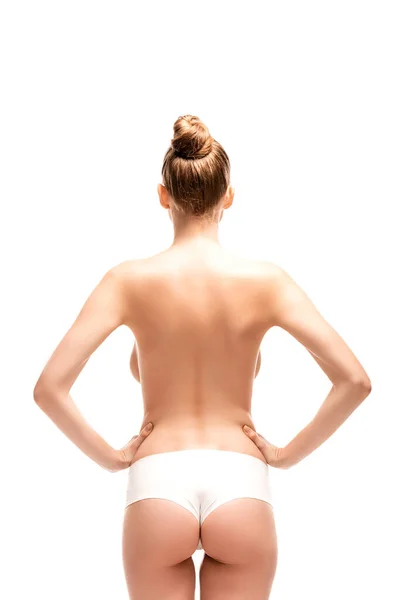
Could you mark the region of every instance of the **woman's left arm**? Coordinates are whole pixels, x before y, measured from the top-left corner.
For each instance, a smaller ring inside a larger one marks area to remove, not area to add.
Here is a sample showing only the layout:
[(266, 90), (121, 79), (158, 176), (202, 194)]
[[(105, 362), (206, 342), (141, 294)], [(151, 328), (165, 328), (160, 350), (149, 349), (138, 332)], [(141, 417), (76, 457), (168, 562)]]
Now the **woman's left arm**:
[[(110, 471), (117, 471), (130, 466), (126, 451), (113, 449), (87, 422), (70, 396), (70, 389), (92, 354), (113, 331), (125, 323), (126, 311), (125, 288), (123, 284), (124, 263), (121, 263), (108, 271), (90, 294), (72, 325), (56, 348), (43, 370), (35, 386), (33, 394), (36, 403), (68, 438), (88, 456), (101, 466)], [(135, 445), (139, 445), (146, 438), (142, 433), (136, 437)]]

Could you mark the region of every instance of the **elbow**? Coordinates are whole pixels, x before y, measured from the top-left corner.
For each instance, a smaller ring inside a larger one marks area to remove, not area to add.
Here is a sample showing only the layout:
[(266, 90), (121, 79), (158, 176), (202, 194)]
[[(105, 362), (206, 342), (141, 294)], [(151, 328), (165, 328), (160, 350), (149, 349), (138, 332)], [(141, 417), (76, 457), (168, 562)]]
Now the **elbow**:
[(33, 398), (35, 403), (38, 404), (40, 403), (41, 399), (43, 396), (43, 391), (40, 382), (37, 382), (34, 388), (33, 393)]
[(367, 377), (368, 378), (364, 381), (363, 381), (362, 385), (364, 392), (364, 398), (368, 397), (372, 390), (372, 385), (371, 380)]
[(353, 398), (357, 398), (360, 402), (367, 398), (371, 392), (372, 388), (372, 384), (371, 381), (367, 375), (358, 376), (358, 375), (353, 377), (347, 378), (344, 381), (343, 379), (338, 382), (334, 383), (334, 387), (340, 387), (344, 386), (346, 388), (351, 389)]
[(364, 376), (357, 379), (356, 378), (355, 385), (367, 396), (369, 395), (372, 389), (372, 385), (371, 381), (367, 375)]
[(368, 397), (371, 392), (372, 388), (372, 384), (370, 378), (366, 375), (361, 375), (363, 376), (358, 376), (351, 379), (349, 383), (358, 394), (361, 402)]
[(34, 402), (38, 405), (43, 409), (44, 405), (53, 404), (57, 400), (61, 399), (65, 396), (69, 394), (69, 390), (66, 390), (62, 387), (54, 380), (46, 376), (46, 378), (39, 378), (34, 388), (33, 392), (33, 396)]
[(33, 396), (34, 402), (38, 405), (42, 404), (45, 398), (49, 396), (49, 391), (47, 386), (39, 379), (36, 384), (33, 391)]
[(372, 390), (372, 383), (370, 379), (368, 377), (364, 384), (366, 390), (368, 395), (369, 395)]

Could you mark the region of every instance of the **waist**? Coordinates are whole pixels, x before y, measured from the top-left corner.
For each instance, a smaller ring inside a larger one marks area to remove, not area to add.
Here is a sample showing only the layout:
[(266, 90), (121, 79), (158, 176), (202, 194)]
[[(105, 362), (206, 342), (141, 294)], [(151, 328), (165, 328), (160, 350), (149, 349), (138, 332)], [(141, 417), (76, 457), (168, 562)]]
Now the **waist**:
[(255, 429), (252, 419), (248, 417), (242, 422), (237, 423), (229, 422), (187, 423), (177, 421), (159, 422), (146, 416), (142, 426), (151, 421), (153, 425), (153, 429), (149, 436), (142, 442), (134, 458), (134, 462), (148, 455), (175, 451), (195, 449), (206, 449), (223, 450), (242, 453), (259, 459), (266, 463), (264, 456), (251, 439), (244, 432), (242, 427), (245, 423)]

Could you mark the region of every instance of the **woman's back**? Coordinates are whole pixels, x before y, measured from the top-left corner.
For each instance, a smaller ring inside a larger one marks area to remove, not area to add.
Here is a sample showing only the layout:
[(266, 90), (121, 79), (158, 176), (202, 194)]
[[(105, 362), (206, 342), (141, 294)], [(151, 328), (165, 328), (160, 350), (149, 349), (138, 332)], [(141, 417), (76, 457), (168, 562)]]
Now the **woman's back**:
[[(230, 184), (230, 164), (227, 154), (199, 119), (187, 114), (174, 123), (174, 137), (162, 163), (163, 184), (157, 185), (161, 205), (167, 210), (175, 228), (172, 247), (150, 258), (126, 261), (109, 270), (90, 294), (75, 321), (50, 357), (34, 389), (34, 398), (67, 436), (99, 464), (114, 471), (129, 467), (123, 540), (124, 565), (130, 597), (162, 598), (193, 597), (195, 577), (192, 555), (197, 548), (206, 550), (199, 577), (203, 597), (268, 598), (276, 568), (277, 548), (268, 465), (288, 468), (318, 448), (370, 393), (370, 379), (354, 354), (287, 272), (273, 264), (237, 256), (220, 247), (217, 228), (225, 210), (231, 206), (235, 192)], [(308, 350), (332, 382), (332, 388), (313, 420), (282, 448), (276, 447), (256, 432), (251, 416), (252, 388), (259, 364), (259, 346), (267, 330), (276, 325), (286, 330)], [(132, 329), (136, 342), (131, 359), (132, 374), (142, 383), (144, 415), (141, 431), (120, 451), (113, 449), (87, 423), (70, 398), (70, 388), (94, 351), (117, 327), (124, 324)], [(152, 422), (153, 430), (142, 427)], [(247, 435), (242, 426), (250, 424)]]
[(249, 453), (264, 460), (258, 449), (241, 430), (244, 423), (252, 424), (251, 413), (251, 397), (260, 343), (269, 326), (266, 296), (267, 289), (268, 263), (239, 257), (227, 251), (214, 241), (206, 238), (197, 238), (186, 243), (173, 245), (167, 250), (150, 258), (127, 262), (125, 277), (129, 323), (136, 340), (131, 359), (132, 374), (141, 381), (144, 407), (144, 422), (152, 421), (154, 428), (152, 434), (139, 448), (134, 460), (158, 452), (194, 447), (211, 447)]

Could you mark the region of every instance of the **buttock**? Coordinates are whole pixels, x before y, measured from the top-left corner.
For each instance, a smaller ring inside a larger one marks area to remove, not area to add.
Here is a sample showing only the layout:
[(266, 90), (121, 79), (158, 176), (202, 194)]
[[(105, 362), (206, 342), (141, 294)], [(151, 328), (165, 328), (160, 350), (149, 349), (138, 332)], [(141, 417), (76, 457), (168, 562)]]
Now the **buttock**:
[[(256, 498), (272, 504), (272, 492), (270, 480), (269, 465), (256, 457), (241, 452), (204, 448), (196, 448), (153, 454), (140, 458), (129, 467), (126, 500), (126, 505), (147, 498), (161, 498), (174, 501), (190, 511), (197, 518), (200, 527), (210, 513), (225, 502), (237, 498)], [(198, 549), (202, 548), (200, 540)]]

